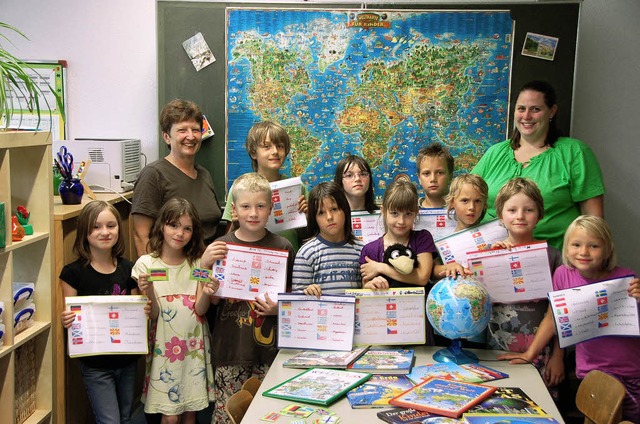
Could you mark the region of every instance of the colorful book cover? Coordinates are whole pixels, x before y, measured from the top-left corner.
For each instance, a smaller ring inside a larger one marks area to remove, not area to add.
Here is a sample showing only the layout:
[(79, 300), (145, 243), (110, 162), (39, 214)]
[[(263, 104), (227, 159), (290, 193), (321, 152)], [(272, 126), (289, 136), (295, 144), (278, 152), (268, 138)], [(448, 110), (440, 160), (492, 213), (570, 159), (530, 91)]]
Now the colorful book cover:
[(508, 378), (509, 376), (508, 374), (494, 369), (478, 363), (472, 363), (468, 364), (464, 364), (460, 365), (461, 367), (478, 375), (478, 376), (483, 382)]
[(415, 386), (405, 375), (373, 375), (366, 383), (353, 389), (347, 393), (347, 398), (352, 408), (376, 408), (389, 406), (389, 400), (398, 395)]
[(449, 417), (458, 418), (465, 412), (491, 395), (497, 388), (478, 384), (432, 377), (428, 379), (389, 401), (390, 405), (411, 408), (428, 412)]
[(474, 416), (470, 414), (464, 414), (464, 419), (467, 424), (559, 424), (559, 422), (550, 416), (542, 416), (530, 417), (518, 415), (512, 415), (508, 414), (502, 415), (496, 415)]
[(279, 384), (264, 392), (264, 396), (308, 403), (326, 406), (336, 401), (348, 391), (353, 388), (365, 382), (372, 375), (361, 373), (330, 369), (312, 368), (301, 373), (284, 382)]
[(418, 366), (414, 366), (411, 371), (407, 376), (416, 384), (417, 384), (431, 377), (437, 377), (451, 380), (464, 381), (476, 383), (480, 383), (484, 381), (476, 374), (452, 362), (447, 362)]
[(350, 370), (378, 374), (406, 374), (410, 372), (414, 359), (414, 349), (370, 349), (357, 360), (347, 367)]
[(499, 387), (491, 396), (469, 410), (467, 414), (479, 415), (512, 414), (538, 416), (546, 415), (545, 411), (539, 406), (519, 387)]
[(350, 364), (366, 352), (369, 346), (363, 346), (350, 351), (336, 351), (306, 350), (299, 353), (288, 359), (283, 363), (283, 367), (292, 368), (329, 368), (344, 369)]
[(411, 408), (394, 408), (392, 409), (378, 412), (377, 417), (384, 422), (394, 424), (418, 424), (431, 423), (435, 424), (464, 423), (464, 419), (459, 419), (439, 416), (422, 411), (418, 411)]

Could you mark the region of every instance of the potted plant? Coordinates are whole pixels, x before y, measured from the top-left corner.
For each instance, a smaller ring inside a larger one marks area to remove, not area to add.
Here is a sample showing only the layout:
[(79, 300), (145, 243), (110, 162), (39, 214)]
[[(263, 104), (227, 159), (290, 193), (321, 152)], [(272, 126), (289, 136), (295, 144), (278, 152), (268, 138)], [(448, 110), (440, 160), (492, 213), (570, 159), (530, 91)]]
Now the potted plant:
[[(4, 127), (7, 128), (15, 110), (20, 109), (26, 109), (38, 116), (38, 127), (40, 120), (41, 106), (51, 111), (51, 108), (38, 83), (34, 81), (28, 71), (33, 69), (30, 66), (7, 51), (3, 45), (11, 42), (6, 32), (13, 33), (28, 39), (25, 34), (16, 28), (0, 21), (0, 120), (4, 119)], [(64, 110), (61, 99), (54, 90), (49, 87), (56, 99), (57, 105), (64, 120)], [(41, 100), (45, 101), (45, 105), (41, 105)], [(17, 98), (18, 104), (15, 104)]]

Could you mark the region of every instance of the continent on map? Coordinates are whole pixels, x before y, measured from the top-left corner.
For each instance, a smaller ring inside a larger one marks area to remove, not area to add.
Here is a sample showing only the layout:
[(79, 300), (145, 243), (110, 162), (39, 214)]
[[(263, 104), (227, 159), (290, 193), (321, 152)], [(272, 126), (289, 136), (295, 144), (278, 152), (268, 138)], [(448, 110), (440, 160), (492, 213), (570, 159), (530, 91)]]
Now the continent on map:
[(375, 195), (379, 201), (387, 185), (400, 173), (407, 174), (417, 183), (415, 158), (419, 149), (428, 143), (439, 142), (447, 146), (456, 159), (456, 172), (468, 172), (488, 147), (506, 138), (513, 23), (508, 11), (359, 11), (331, 10), (227, 8), (227, 162), (228, 188), (239, 175), (251, 171), (251, 161), (243, 147), (248, 130), (256, 121), (273, 120), (284, 126), (291, 138), (292, 149), (282, 173), (300, 177), (309, 185), (333, 179), (337, 162), (349, 153), (362, 155), (372, 167)]

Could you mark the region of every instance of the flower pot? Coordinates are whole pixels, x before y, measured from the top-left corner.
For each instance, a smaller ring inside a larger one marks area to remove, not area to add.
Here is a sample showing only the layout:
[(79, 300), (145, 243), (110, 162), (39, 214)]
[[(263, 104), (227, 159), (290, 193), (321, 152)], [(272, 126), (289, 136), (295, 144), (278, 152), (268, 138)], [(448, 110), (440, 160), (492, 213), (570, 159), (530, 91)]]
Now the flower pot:
[(61, 200), (63, 204), (81, 204), (82, 198), (84, 192), (84, 188), (80, 180), (76, 178), (71, 179), (63, 179), (60, 183), (58, 189)]

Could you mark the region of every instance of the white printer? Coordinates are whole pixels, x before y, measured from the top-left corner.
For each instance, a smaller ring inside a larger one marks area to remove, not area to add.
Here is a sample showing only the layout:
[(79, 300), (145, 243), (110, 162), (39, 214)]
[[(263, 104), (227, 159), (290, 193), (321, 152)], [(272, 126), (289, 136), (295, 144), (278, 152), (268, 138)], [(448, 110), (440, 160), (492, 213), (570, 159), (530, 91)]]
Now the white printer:
[(81, 138), (73, 140), (64, 140), (54, 141), (52, 150), (54, 159), (63, 145), (67, 147), (68, 152), (72, 154), (74, 165), (74, 174), (78, 169), (82, 161), (90, 159), (91, 163), (84, 178), (87, 185), (95, 192), (123, 192), (131, 190), (141, 170), (141, 143), (139, 139), (88, 139)]

